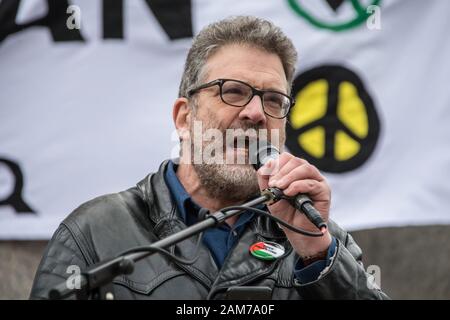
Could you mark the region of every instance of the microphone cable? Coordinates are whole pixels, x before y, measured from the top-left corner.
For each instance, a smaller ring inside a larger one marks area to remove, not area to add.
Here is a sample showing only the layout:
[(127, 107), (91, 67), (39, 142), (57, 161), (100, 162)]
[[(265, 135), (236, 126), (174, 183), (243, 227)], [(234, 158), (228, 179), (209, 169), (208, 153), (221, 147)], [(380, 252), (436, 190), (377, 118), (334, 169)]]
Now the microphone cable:
[[(198, 260), (199, 256), (200, 245), (202, 241), (204, 233), (202, 231), (197, 237), (195, 248), (195, 252), (192, 258), (187, 258), (189, 259), (179, 257), (165, 249), (152, 247), (151, 245), (144, 246), (140, 246), (129, 249), (119, 254), (117, 257), (122, 256), (128, 254), (140, 252), (156, 252), (161, 254), (172, 260), (181, 264), (188, 265), (192, 265)], [(272, 215), (268, 212), (260, 209), (247, 206), (238, 206), (229, 206), (224, 208), (219, 211), (224, 213), (228, 211), (235, 210), (242, 210), (254, 212), (261, 215), (265, 216), (279, 224), (294, 232), (307, 236), (315, 237), (319, 237), (323, 236), (324, 232), (313, 232), (298, 228), (279, 218)], [(199, 213), (199, 220), (203, 220), (209, 217), (209, 210), (202, 208)]]

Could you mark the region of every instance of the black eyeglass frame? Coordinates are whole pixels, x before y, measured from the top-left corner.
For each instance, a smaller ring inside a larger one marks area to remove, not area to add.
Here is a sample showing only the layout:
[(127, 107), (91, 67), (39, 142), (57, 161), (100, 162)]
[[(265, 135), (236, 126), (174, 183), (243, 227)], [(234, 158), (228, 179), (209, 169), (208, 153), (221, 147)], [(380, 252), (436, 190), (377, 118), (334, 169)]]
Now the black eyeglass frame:
[[(253, 98), (256, 95), (260, 97), (264, 113), (273, 118), (280, 119), (286, 118), (289, 113), (289, 111), (295, 103), (294, 99), (290, 96), (284, 93), (274, 90), (260, 90), (255, 88), (249, 84), (243, 81), (234, 79), (230, 79), (220, 78), (201, 85), (188, 91), (188, 98), (192, 97), (196, 93), (200, 90), (211, 87), (215, 85), (219, 85), (219, 93), (221, 100), (226, 104), (235, 107), (245, 107)], [(228, 81), (231, 81), (240, 83), (247, 86), (252, 90), (252, 94), (248, 101), (243, 105), (236, 105), (226, 102), (223, 98), (222, 94), (222, 90), (223, 84)], [(263, 96), (266, 92), (280, 94), (284, 96), (289, 99), (290, 104), (286, 111), (285, 115), (281, 117), (277, 117), (267, 113), (264, 104), (264, 100)]]

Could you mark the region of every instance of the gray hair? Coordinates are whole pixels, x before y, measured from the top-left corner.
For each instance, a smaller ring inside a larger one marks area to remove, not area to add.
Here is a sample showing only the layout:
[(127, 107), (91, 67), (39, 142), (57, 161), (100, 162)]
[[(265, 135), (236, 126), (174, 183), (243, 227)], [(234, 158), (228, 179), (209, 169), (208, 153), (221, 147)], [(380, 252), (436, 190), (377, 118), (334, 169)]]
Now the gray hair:
[(211, 24), (202, 29), (193, 39), (193, 43), (188, 53), (179, 90), (179, 97), (188, 97), (188, 91), (201, 83), (203, 75), (202, 72), (208, 58), (221, 47), (231, 44), (243, 44), (252, 46), (278, 55), (282, 63), (288, 84), (289, 92), (292, 84), (297, 56), (296, 50), (291, 40), (283, 33), (281, 29), (268, 20), (250, 16), (235, 16)]

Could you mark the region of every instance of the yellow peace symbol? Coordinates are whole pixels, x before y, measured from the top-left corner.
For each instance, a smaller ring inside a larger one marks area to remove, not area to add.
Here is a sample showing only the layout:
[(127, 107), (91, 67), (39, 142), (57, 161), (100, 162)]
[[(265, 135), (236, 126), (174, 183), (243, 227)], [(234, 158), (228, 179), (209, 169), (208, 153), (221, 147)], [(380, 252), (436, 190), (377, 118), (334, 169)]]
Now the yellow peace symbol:
[(312, 69), (301, 74), (294, 81), (293, 92), (296, 102), (290, 112), (287, 130), (288, 136), (286, 145), (293, 154), (306, 159), (317, 166), (320, 170), (331, 172), (343, 172), (352, 170), (363, 164), (372, 154), (379, 136), (380, 126), (379, 119), (372, 100), (361, 80), (355, 73), (341, 66), (332, 66), (328, 65)]

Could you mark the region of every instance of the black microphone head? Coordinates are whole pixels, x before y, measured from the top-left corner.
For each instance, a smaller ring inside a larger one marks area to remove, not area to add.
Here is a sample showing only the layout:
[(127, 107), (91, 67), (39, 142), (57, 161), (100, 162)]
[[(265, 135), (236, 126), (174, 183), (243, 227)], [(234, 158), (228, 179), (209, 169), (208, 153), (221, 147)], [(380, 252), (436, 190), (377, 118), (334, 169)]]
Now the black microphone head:
[(278, 149), (265, 140), (256, 140), (256, 139), (251, 142), (249, 149), (249, 158), (250, 162), (256, 170), (265, 165), (270, 159), (277, 159), (280, 153)]

